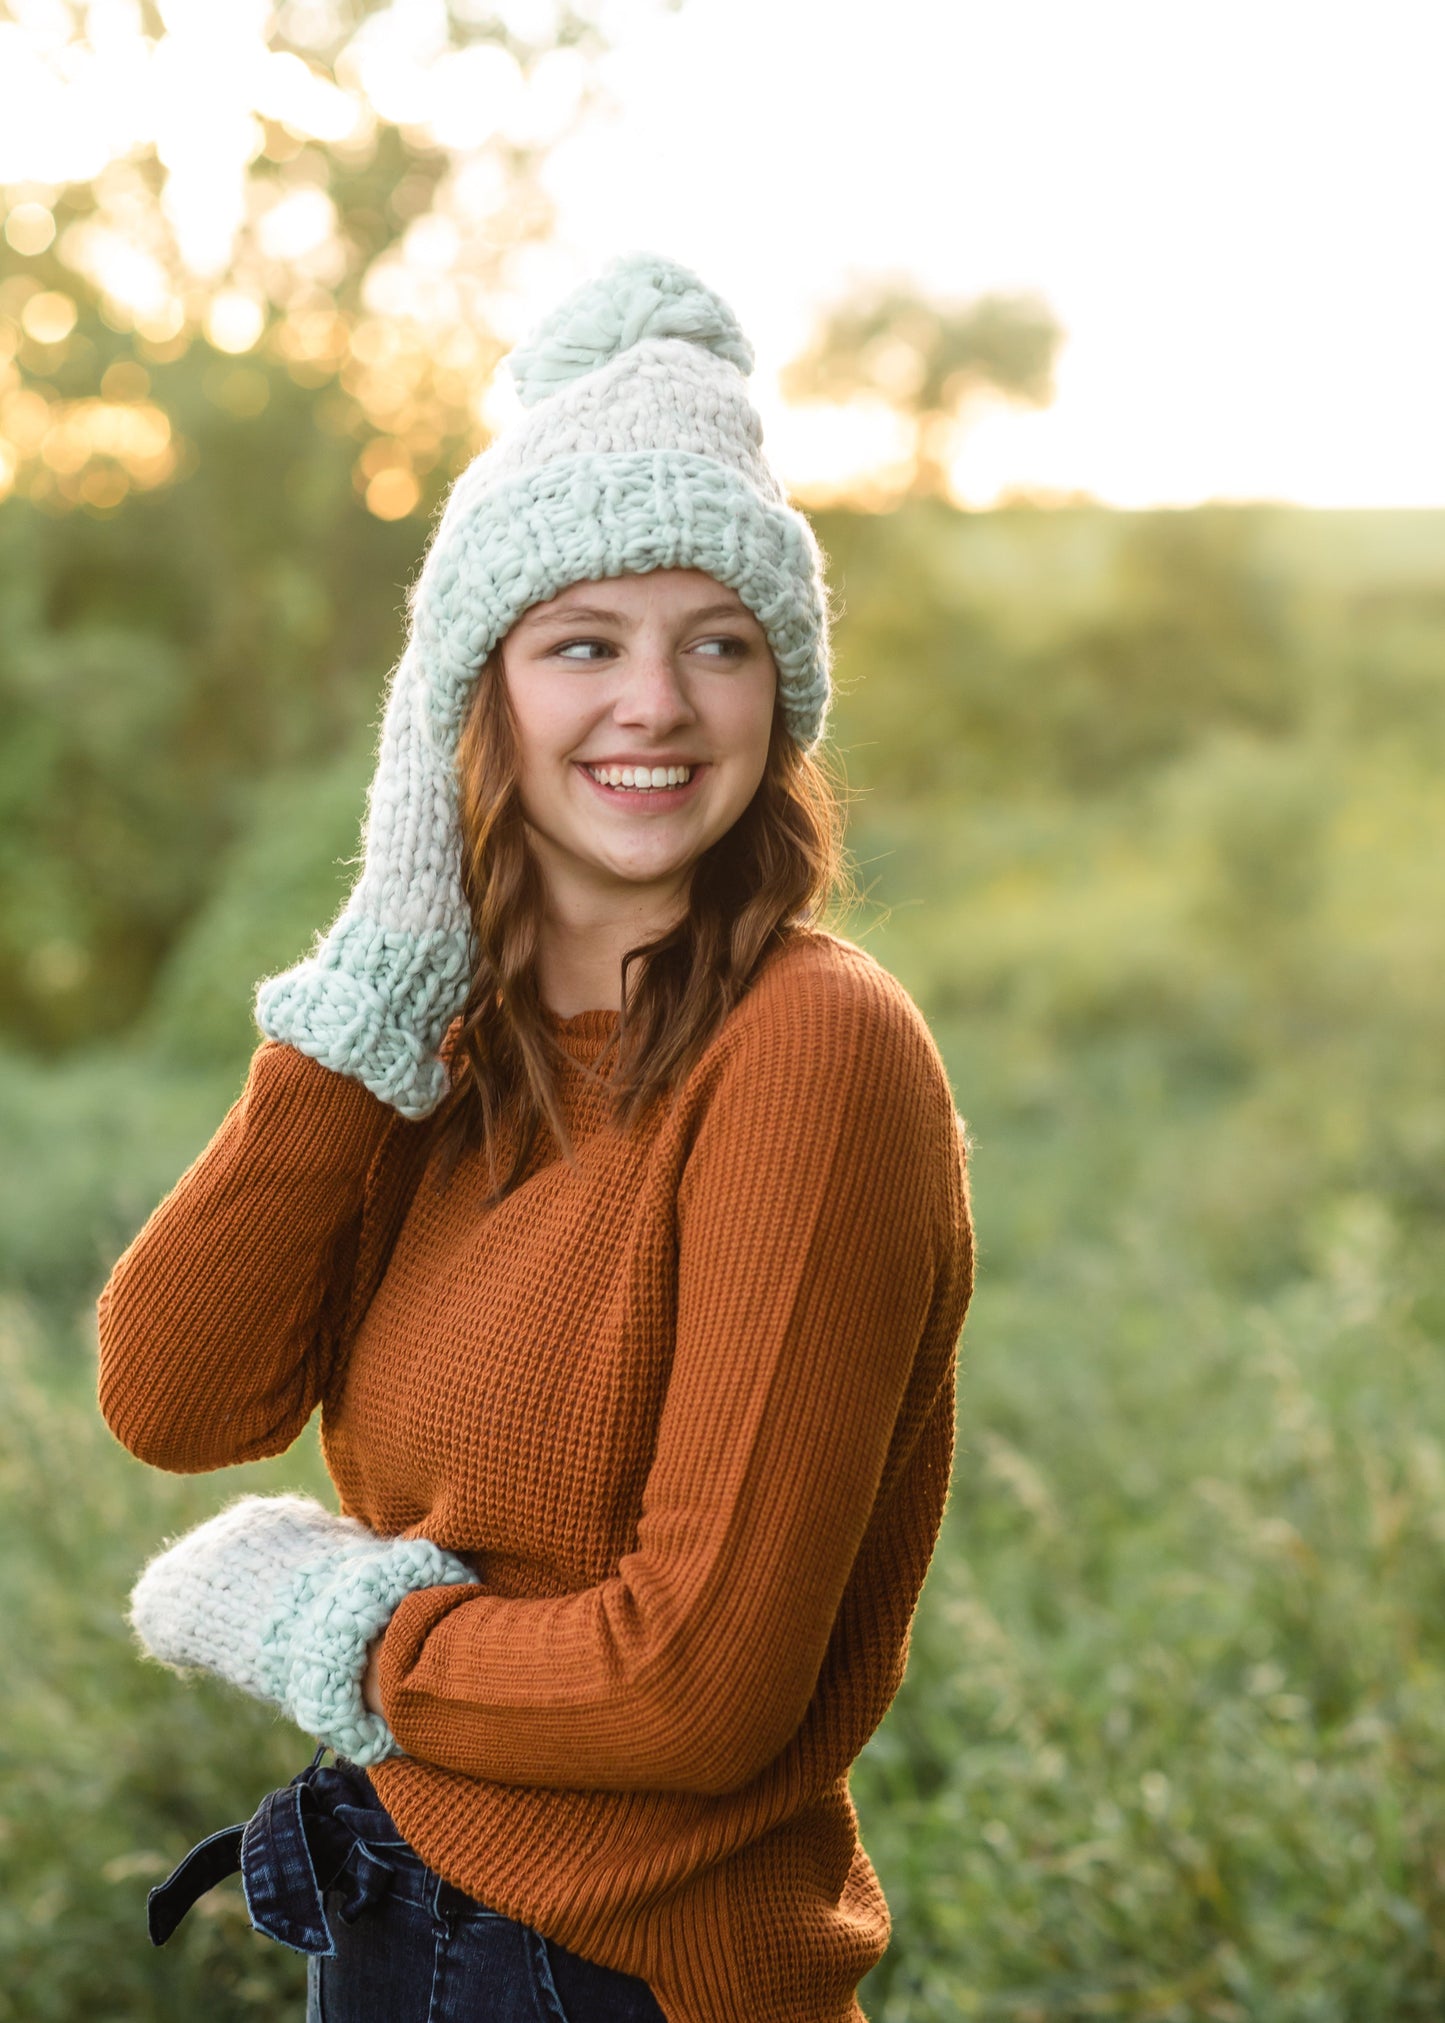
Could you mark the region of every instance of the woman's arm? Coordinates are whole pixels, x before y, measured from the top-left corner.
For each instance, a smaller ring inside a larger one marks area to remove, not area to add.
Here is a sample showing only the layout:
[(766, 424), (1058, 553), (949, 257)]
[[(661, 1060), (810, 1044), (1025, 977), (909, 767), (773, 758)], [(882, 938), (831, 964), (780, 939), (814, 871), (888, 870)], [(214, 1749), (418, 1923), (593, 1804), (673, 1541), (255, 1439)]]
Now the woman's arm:
[(875, 1498), (920, 1342), (956, 1336), (971, 1285), (972, 1250), (962, 1146), (948, 1081), (917, 1007), (882, 970), (814, 972), (777, 1013), (747, 1022), (711, 1096), (689, 1156), (678, 1200), (679, 1276), (675, 1356), (634, 1547), (606, 1583), (559, 1599), (516, 1600), (459, 1589), (411, 1595), (401, 1602), (381, 1641), (372, 1683), (399, 1745), (414, 1757), (482, 1778), (541, 1785), (727, 1792), (747, 1782), (781, 1751), (804, 1718)]
[(174, 1472), (201, 1472), (281, 1452), (298, 1436), (323, 1392), (333, 1357), (360, 1319), (364, 1225), (371, 1249), (375, 1223), (393, 1221), (408, 1179), (415, 1179), (424, 1126), (408, 1123), (360, 1082), (321, 1066), (289, 1045), (267, 1040), (255, 1052), (243, 1092), (212, 1139), (118, 1260), (99, 1298), (99, 1403), (116, 1438), (141, 1459)]

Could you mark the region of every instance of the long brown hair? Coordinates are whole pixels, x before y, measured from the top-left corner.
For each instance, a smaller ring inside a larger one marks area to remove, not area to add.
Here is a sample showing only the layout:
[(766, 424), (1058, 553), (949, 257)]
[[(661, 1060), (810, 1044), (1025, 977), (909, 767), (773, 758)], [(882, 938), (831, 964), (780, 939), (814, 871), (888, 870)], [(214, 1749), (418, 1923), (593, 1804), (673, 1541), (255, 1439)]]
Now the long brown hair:
[[(847, 788), (835, 761), (820, 762), (793, 741), (776, 701), (764, 775), (746, 811), (695, 864), (685, 914), (659, 938), (628, 950), (622, 960), (623, 997), (610, 1085), (613, 1123), (623, 1129), (682, 1081), (768, 957), (797, 933), (845, 911), (854, 898), (852, 866), (843, 844)], [(574, 1156), (558, 1092), (557, 1063), (563, 1051), (548, 1022), (537, 976), (544, 877), (527, 840), (518, 786), (517, 729), (498, 648), (483, 662), (460, 734), (456, 760), (462, 884), (472, 917), (477, 962), (451, 1054), (452, 1087), (434, 1116), (438, 1185), (444, 1184), (464, 1150), (480, 1145), (487, 1155), (494, 1206), (521, 1183), (545, 1125), (569, 1162)], [(518, 1127), (515, 1156), (503, 1181), (497, 1181), (499, 1130), (510, 1111)]]

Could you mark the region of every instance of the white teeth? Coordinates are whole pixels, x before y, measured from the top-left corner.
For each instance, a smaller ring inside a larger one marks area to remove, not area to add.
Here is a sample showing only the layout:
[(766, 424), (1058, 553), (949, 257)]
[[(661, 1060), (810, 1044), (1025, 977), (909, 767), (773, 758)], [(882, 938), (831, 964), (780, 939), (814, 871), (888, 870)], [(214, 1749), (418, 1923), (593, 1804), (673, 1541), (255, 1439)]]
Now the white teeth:
[(592, 777), (605, 785), (645, 790), (676, 786), (687, 782), (692, 777), (692, 769), (687, 766), (657, 767), (649, 768), (613, 765), (605, 767), (588, 767)]

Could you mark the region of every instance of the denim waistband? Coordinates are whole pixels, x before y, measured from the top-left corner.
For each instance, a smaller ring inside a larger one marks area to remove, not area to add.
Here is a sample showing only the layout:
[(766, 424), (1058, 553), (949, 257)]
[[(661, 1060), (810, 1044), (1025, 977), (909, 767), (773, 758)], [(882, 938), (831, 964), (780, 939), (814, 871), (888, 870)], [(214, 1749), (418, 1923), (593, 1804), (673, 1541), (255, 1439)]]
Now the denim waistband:
[[(284, 1787), (266, 1794), (249, 1820), (214, 1833), (191, 1849), (167, 1879), (150, 1891), (146, 1907), (151, 1943), (163, 1946), (202, 1894), (239, 1870), (249, 1916), (254, 1929), (301, 1953), (331, 1957), (337, 1952), (325, 1915), (324, 1893), (345, 1880), (348, 1891), (339, 1913), (349, 1923), (390, 1889), (394, 1872), (371, 1854), (366, 1843), (390, 1842), (401, 1851), (407, 1846), (361, 1770), (342, 1760), (327, 1768), (324, 1745), (308, 1766)], [(471, 1902), (452, 1891), (460, 1904)]]

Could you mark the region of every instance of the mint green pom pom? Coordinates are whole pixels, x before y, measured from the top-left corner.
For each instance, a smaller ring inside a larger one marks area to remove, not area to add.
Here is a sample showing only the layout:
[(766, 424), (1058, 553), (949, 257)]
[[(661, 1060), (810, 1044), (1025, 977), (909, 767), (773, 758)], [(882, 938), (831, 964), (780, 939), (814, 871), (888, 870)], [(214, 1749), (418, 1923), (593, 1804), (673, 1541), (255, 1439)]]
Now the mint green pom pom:
[(755, 356), (731, 309), (692, 272), (660, 255), (635, 254), (622, 257), (601, 275), (572, 293), (508, 358), (508, 366), (523, 405), (531, 407), (569, 383), (592, 372), (643, 341), (668, 338), (689, 341), (734, 364), (745, 375), (751, 372)]

